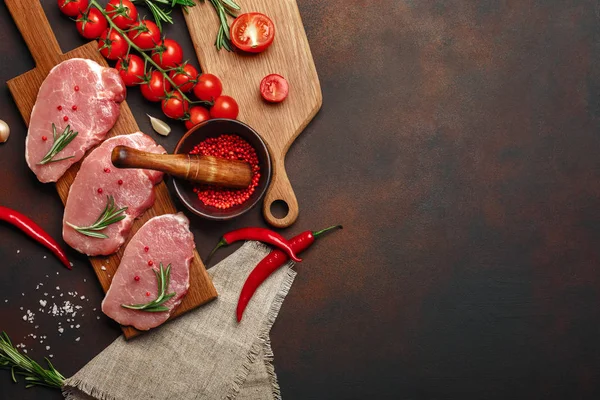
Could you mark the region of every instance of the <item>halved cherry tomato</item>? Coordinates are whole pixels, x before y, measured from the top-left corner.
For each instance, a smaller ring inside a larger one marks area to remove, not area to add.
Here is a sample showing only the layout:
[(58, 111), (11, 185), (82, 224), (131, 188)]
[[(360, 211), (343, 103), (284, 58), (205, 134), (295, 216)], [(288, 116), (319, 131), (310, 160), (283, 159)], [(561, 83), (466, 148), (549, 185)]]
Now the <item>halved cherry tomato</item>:
[(148, 50), (153, 48), (161, 44), (160, 30), (155, 23), (149, 20), (143, 20), (132, 26), (130, 32), (129, 30), (128, 36), (133, 42), (133, 43), (139, 47), (143, 50)]
[(79, 14), (76, 23), (76, 27), (79, 33), (84, 37), (88, 39), (96, 39), (108, 28), (108, 23), (106, 19), (100, 11), (96, 8), (90, 8), (89, 11)]
[(271, 19), (262, 13), (253, 12), (242, 14), (237, 17), (232, 24), (230, 30), (230, 34), (232, 42), (239, 49), (247, 52), (256, 53), (262, 52), (272, 44), (275, 33), (274, 25)]
[(111, 60), (115, 60), (122, 57), (127, 53), (128, 49), (128, 44), (121, 34), (112, 29), (106, 29), (100, 38), (98, 44), (100, 52), (104, 57)]
[(210, 110), (210, 116), (213, 118), (219, 118), (236, 119), (239, 111), (239, 108), (237, 103), (232, 97), (228, 96), (218, 96), (215, 100), (213, 105)]
[(190, 64), (186, 63), (175, 68), (169, 75), (175, 84), (180, 90), (184, 92), (188, 92), (192, 90), (196, 82), (198, 75), (197, 69)]
[(168, 117), (174, 119), (178, 119), (183, 117), (189, 108), (189, 103), (183, 99), (182, 95), (176, 91), (168, 93), (167, 98), (163, 99), (161, 106), (164, 114)]
[(138, 13), (136, 8), (131, 1), (127, 0), (110, 0), (106, 7), (106, 11), (109, 16), (114, 23), (121, 29), (127, 29), (133, 25), (137, 19)]
[(199, 76), (198, 81), (194, 89), (194, 95), (199, 99), (205, 101), (213, 101), (222, 94), (222, 84), (219, 78), (212, 74), (205, 73)]
[(185, 121), (185, 125), (188, 130), (194, 126), (200, 123), (211, 119), (209, 111), (205, 108), (201, 106), (193, 106), (189, 111), (189, 119)]
[(276, 74), (271, 74), (263, 78), (260, 84), (260, 91), (262, 96), (266, 101), (276, 103), (283, 101), (287, 97), (289, 90), (289, 86), (287, 80), (283, 76)]
[(144, 81), (144, 61), (138, 55), (130, 54), (124, 58), (122, 58), (117, 62), (116, 67), (118, 71), (126, 86), (133, 86), (140, 83)]
[(161, 101), (171, 89), (171, 85), (168, 81), (164, 79), (163, 75), (157, 71), (153, 71), (148, 75), (146, 76), (145, 81), (140, 87), (143, 97), (150, 101), (155, 102)]
[(175, 40), (169, 39), (165, 39), (161, 45), (157, 49), (153, 51), (151, 56), (153, 61), (157, 63), (161, 68), (166, 69), (175, 67), (183, 62), (183, 51), (180, 45)]
[(61, 12), (66, 15), (70, 17), (75, 17), (79, 14), (84, 12), (88, 7), (88, 0), (58, 0), (58, 5)]

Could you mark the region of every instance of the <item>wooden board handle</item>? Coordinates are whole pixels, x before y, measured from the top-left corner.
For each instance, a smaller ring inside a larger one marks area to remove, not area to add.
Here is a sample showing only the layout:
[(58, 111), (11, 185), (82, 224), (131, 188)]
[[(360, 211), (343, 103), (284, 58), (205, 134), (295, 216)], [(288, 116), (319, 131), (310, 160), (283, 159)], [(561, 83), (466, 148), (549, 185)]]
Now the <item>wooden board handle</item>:
[(37, 66), (49, 70), (59, 62), (62, 52), (53, 32), (39, 0), (4, 0), (20, 32), (28, 47)]
[[(271, 183), (266, 193), (263, 205), (263, 215), (266, 221), (271, 225), (278, 228), (285, 228), (291, 226), (296, 220), (299, 213), (299, 209), (297, 200), (286, 173), (284, 163), (283, 157), (274, 162), (273, 167), (273, 174)], [(282, 201), (288, 206), (288, 212), (286, 216), (282, 218), (278, 218), (273, 215), (271, 209), (272, 204), (277, 201)]]
[(162, 171), (176, 177), (198, 183), (202, 183), (235, 188), (246, 188), (252, 183), (252, 173), (250, 164), (244, 161), (230, 160), (209, 156), (204, 156), (185, 154), (160, 154), (144, 152), (136, 149), (124, 146), (117, 146), (112, 150), (111, 158), (113, 165), (119, 168), (138, 168)]

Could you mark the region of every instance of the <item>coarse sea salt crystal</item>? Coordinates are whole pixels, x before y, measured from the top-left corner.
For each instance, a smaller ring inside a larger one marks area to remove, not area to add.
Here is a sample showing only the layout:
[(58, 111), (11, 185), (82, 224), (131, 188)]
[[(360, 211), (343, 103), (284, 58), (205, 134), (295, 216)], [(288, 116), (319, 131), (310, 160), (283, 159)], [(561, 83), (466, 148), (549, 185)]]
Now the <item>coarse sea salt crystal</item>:
[(80, 299), (83, 300), (85, 299), (85, 296), (81, 296)]
[(45, 350), (50, 350), (51, 347), (49, 346), (44, 347), (47, 349)]
[(56, 290), (60, 290), (60, 287), (58, 286), (56, 286)]
[(40, 305), (43, 307), (45, 307), (47, 303), (47, 302), (46, 300), (39, 300)]
[(101, 270), (104, 271), (106, 271), (106, 267), (105, 266), (101, 266)]
[(17, 252), (18, 255), (20, 252), (20, 250), (15, 251)]
[(25, 321), (27, 321), (27, 315), (24, 315), (22, 319)]
[(58, 332), (62, 334), (64, 332), (64, 328), (60, 327), (58, 328)]
[(80, 337), (78, 337), (74, 340), (77, 342), (81, 341), (80, 340)]
[(53, 354), (49, 354), (49, 358), (53, 358)]

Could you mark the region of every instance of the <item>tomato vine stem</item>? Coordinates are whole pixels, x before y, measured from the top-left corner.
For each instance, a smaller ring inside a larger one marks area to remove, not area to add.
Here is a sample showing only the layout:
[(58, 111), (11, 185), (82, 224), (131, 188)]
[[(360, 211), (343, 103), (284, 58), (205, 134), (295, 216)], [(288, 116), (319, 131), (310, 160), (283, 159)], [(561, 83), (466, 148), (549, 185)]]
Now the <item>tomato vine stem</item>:
[(144, 51), (134, 43), (128, 36), (124, 30), (122, 30), (115, 24), (107, 13), (99, 3), (95, 0), (90, 0), (90, 7), (93, 6), (98, 9), (101, 14), (106, 18), (110, 26), (110, 28), (120, 34), (128, 44), (130, 48), (134, 49), (141, 55), (142, 55), (146, 63), (150, 63), (154, 68), (162, 74), (164, 78), (171, 84), (173, 88), (181, 94), (182, 98), (190, 104), (200, 104), (211, 107), (213, 103), (209, 101), (205, 101), (201, 100), (195, 101), (190, 100), (186, 95), (174, 82), (169, 76), (166, 70), (161, 67)]

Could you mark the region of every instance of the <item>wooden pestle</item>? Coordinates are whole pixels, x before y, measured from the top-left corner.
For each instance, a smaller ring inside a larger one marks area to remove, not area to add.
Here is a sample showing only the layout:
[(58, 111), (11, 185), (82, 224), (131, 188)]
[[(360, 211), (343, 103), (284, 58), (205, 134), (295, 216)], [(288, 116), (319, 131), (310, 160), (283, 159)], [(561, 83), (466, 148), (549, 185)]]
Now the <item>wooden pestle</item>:
[(244, 161), (220, 159), (216, 157), (185, 154), (158, 154), (145, 152), (125, 146), (117, 146), (112, 151), (111, 158), (113, 165), (119, 168), (138, 168), (156, 170), (167, 173), (175, 177), (194, 182), (234, 188), (246, 188), (251, 184), (252, 174), (250, 164)]

